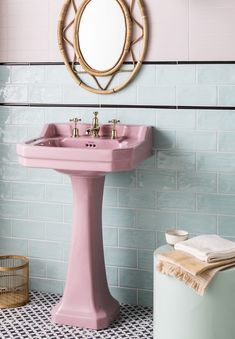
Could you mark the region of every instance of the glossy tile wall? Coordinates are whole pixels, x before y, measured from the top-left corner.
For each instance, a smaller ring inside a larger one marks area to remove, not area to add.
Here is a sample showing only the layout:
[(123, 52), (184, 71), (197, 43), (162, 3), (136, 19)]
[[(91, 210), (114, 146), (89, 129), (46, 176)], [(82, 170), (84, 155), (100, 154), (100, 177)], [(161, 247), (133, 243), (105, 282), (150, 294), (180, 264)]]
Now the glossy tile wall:
[[(170, 228), (185, 228), (192, 234), (209, 233), (218, 233), (235, 240), (235, 110), (159, 109), (137, 109), (103, 108), (99, 110), (101, 123), (107, 122), (110, 118), (117, 117), (124, 123), (145, 124), (154, 126), (154, 155), (140, 166), (137, 170), (125, 173), (113, 173), (106, 177), (103, 215), (105, 254), (108, 278), (112, 293), (122, 302), (149, 305), (152, 301), (152, 257), (154, 249), (164, 242), (164, 230)], [(31, 288), (62, 293), (65, 276), (71, 227), (71, 190), (68, 178), (50, 170), (24, 168), (18, 164), (15, 149), (16, 143), (38, 135), (45, 122), (64, 122), (77, 115), (85, 122), (91, 122), (93, 108), (87, 109), (63, 107), (32, 107), (0, 107), (0, 254), (12, 253), (28, 255), (31, 261), (30, 270)], [(118, 104), (175, 105), (234, 105), (235, 79), (235, 65), (225, 65), (145, 65), (140, 75), (134, 83), (118, 94), (107, 96), (98, 96), (85, 91), (76, 86), (67, 74), (63, 66), (0, 66), (0, 102), (72, 104), (102, 104), (107, 103)]]

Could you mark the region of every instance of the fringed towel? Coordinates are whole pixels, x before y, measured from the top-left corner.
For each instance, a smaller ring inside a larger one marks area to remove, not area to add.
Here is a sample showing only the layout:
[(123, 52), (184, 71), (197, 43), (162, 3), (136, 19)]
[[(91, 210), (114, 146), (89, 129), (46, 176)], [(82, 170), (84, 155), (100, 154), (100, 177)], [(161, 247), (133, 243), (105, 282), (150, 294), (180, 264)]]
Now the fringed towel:
[(204, 294), (205, 290), (217, 272), (224, 269), (235, 265), (235, 258), (214, 263), (208, 263), (202, 262), (192, 256), (187, 254), (180, 251), (173, 251), (165, 253), (158, 254), (157, 259), (157, 271), (161, 273), (166, 275), (173, 276), (178, 280), (184, 282), (188, 286), (195, 290), (197, 294), (202, 295)]
[(185, 241), (177, 243), (175, 246), (175, 250), (180, 250), (187, 253), (192, 255), (198, 259), (202, 261), (209, 262), (215, 262), (223, 260), (230, 259), (235, 257), (235, 242), (225, 239), (217, 235), (214, 234), (210, 235), (203, 235), (197, 236)]

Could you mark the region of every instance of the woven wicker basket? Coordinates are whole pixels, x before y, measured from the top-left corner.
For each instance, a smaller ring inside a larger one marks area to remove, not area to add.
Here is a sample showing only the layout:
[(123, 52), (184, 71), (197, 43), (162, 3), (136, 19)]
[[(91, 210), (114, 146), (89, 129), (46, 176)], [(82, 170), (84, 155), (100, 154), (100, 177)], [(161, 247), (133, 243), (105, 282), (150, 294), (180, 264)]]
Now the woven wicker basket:
[(18, 307), (24, 305), (28, 302), (29, 298), (29, 259), (23, 256), (9, 255), (4, 256), (0, 256), (0, 308), (7, 308)]

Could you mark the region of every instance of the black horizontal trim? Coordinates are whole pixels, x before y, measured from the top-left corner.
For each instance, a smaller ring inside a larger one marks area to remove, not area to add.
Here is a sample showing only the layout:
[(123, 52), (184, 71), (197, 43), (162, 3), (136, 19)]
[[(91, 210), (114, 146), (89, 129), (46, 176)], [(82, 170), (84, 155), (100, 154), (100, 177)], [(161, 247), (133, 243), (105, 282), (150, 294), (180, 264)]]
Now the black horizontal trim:
[(131, 105), (109, 104), (63, 104), (31, 103), (0, 103), (0, 106), (4, 107), (40, 107), (45, 108), (56, 107), (62, 107), (66, 108), (70, 107), (75, 108), (112, 108), (143, 109), (176, 109), (174, 110), (181, 109), (187, 109), (210, 110), (235, 110), (235, 106), (187, 106), (177, 105), (179, 106), (173, 105), (143, 105), (139, 104)]
[[(174, 65), (193, 64), (235, 64), (235, 60), (230, 60), (232, 61), (144, 61), (143, 64), (148, 65)], [(0, 66), (48, 66), (54, 66), (53, 65), (57, 66), (64, 65), (64, 63), (62, 62), (0, 62)], [(131, 60), (126, 62), (123, 63), (125, 64), (132, 64)], [(74, 63), (77, 64), (79, 63)]]

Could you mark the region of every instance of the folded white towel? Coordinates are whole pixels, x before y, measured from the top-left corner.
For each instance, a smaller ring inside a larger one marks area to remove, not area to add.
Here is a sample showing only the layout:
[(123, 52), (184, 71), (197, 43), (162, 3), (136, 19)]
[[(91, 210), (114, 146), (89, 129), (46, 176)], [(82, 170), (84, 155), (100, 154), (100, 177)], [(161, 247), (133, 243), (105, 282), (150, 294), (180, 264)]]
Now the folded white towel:
[(175, 249), (178, 250), (183, 251), (192, 255), (202, 261), (209, 262), (214, 262), (222, 260), (230, 259), (235, 257), (235, 242), (225, 239), (217, 235), (202, 235), (190, 239), (185, 241), (179, 242), (175, 245)]

